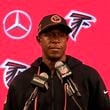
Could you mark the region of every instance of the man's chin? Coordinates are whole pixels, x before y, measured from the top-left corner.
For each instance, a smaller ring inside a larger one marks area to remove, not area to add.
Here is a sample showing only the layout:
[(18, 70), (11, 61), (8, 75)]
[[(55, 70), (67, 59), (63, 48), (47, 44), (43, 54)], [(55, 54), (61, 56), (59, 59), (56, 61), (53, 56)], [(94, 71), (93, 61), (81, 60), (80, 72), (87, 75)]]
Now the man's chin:
[(52, 55), (47, 58), (52, 61), (56, 61), (60, 60), (61, 56), (59, 55)]

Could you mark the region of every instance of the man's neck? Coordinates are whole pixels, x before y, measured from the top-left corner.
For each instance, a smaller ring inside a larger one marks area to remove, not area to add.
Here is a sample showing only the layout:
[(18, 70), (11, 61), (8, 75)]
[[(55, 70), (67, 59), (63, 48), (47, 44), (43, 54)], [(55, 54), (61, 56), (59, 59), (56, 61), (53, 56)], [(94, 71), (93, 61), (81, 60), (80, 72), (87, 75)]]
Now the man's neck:
[[(42, 59), (44, 63), (48, 66), (52, 74), (53, 72), (54, 74), (55, 68), (55, 64), (58, 60), (51, 60), (47, 58), (43, 57), (43, 59)], [(63, 57), (59, 59), (59, 61), (66, 61), (66, 55), (63, 56)]]

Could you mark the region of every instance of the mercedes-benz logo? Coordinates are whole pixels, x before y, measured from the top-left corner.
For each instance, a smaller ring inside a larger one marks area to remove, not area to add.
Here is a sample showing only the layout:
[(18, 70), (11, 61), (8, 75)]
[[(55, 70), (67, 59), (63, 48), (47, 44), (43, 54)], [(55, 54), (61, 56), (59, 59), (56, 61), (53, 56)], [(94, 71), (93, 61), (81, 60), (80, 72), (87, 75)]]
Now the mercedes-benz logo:
[(10, 12), (5, 16), (5, 18), (3, 20), (3, 27), (5, 34), (9, 37), (13, 39), (21, 39), (27, 36), (31, 30), (32, 28), (32, 22), (30, 16), (25, 12), (21, 10), (14, 10)]

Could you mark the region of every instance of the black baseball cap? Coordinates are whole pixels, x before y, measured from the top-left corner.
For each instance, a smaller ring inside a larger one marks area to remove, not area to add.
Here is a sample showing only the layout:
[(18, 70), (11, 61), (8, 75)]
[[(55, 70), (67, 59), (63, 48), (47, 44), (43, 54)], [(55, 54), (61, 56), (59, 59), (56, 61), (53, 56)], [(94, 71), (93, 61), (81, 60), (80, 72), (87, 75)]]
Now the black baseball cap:
[(66, 20), (64, 18), (57, 14), (50, 14), (50, 15), (43, 17), (43, 18), (40, 22), (38, 28), (38, 35), (49, 29), (49, 28), (56, 27), (56, 28), (61, 27), (65, 33), (69, 34), (72, 30), (67, 24)]

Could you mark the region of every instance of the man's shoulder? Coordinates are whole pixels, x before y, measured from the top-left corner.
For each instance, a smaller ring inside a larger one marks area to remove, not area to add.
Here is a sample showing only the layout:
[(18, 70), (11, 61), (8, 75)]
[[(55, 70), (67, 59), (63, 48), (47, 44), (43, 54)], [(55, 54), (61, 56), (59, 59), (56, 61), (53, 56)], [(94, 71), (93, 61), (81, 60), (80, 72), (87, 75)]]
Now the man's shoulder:
[(86, 64), (82, 61), (78, 59), (71, 56), (67, 56), (68, 58), (68, 59), (67, 63), (69, 67), (73, 70), (79, 71), (80, 73), (85, 75), (92, 76), (90, 75), (94, 76), (98, 76), (99, 74), (97, 70), (93, 67), (87, 64)]

